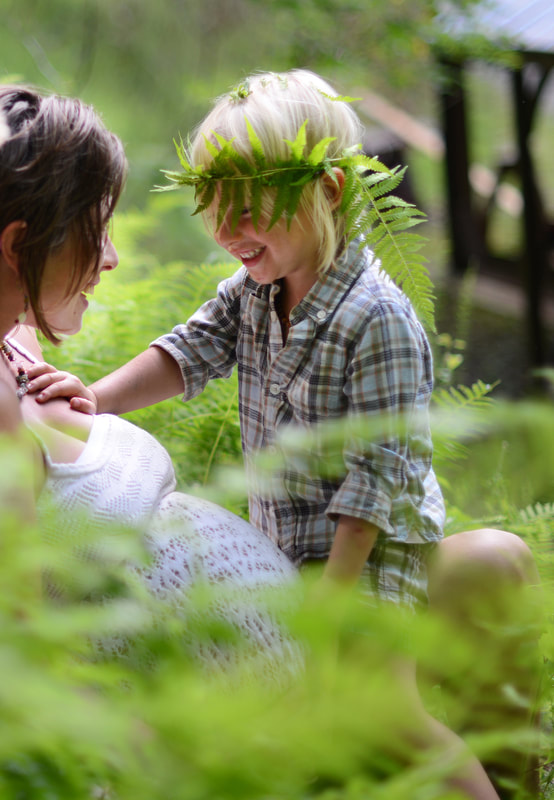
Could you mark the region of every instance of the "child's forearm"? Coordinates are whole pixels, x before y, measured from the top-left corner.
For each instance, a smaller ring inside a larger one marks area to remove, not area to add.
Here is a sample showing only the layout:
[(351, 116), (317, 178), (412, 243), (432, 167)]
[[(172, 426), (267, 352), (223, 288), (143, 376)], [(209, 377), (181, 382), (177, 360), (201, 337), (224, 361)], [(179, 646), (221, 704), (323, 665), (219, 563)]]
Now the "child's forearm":
[(90, 386), (97, 400), (97, 413), (105, 412), (119, 414), (145, 407), (177, 395), (183, 392), (183, 379), (181, 371), (176, 361), (162, 349), (157, 347), (151, 347), (129, 362)]
[(339, 519), (333, 543), (324, 572), (325, 577), (344, 584), (354, 584), (360, 578), (364, 566), (370, 554), (378, 535), (378, 528), (373, 524), (361, 519), (342, 515)]

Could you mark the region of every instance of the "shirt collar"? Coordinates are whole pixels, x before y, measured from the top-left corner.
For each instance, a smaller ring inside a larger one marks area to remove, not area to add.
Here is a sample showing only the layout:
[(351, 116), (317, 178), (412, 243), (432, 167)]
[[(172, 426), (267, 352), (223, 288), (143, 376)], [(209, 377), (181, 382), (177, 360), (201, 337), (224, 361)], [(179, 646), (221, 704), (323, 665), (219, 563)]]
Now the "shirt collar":
[(352, 286), (358, 279), (361, 273), (371, 264), (373, 254), (365, 248), (360, 249), (360, 240), (355, 240), (349, 244), (345, 251), (322, 273), (317, 281), (295, 309), (291, 321), (295, 322), (294, 317), (302, 312), (312, 319), (315, 324), (323, 324), (332, 314), (339, 303)]
[[(360, 239), (351, 242), (343, 253), (323, 272), (310, 290), (294, 309), (290, 316), (292, 324), (307, 316), (317, 325), (323, 324), (332, 314), (339, 303), (365, 269), (373, 263), (374, 258), (372, 252), (364, 247), (360, 248)], [(273, 305), (280, 286), (276, 283), (269, 285), (260, 285), (253, 282), (253, 294), (259, 297), (266, 296)]]

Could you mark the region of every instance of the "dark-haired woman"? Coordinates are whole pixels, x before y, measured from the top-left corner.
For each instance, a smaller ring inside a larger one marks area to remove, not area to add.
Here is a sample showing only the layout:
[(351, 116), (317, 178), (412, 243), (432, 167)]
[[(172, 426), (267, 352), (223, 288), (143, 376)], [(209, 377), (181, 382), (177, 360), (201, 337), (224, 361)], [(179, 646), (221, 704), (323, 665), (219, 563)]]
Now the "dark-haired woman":
[[(56, 341), (58, 333), (77, 331), (86, 302), (84, 291), (97, 280), (101, 270), (117, 264), (117, 257), (106, 232), (108, 223), (121, 192), (126, 172), (126, 160), (120, 140), (106, 129), (95, 112), (78, 101), (59, 97), (45, 97), (26, 87), (3, 85), (0, 89), (0, 432), (17, 438), (18, 467), (12, 477), (17, 487), (14, 491), (11, 483), (3, 484), (2, 502), (5, 507), (13, 502), (17, 511), (27, 517), (32, 516), (34, 479), (25, 460), (31, 462), (34, 447), (22, 428), (22, 401), (28, 387), (24, 366), (18, 364), (4, 338), (14, 324), (26, 320), (40, 328), (51, 341)], [(86, 423), (77, 423), (86, 439)], [(54, 317), (59, 314), (64, 317), (59, 326)]]
[[(292, 646), (266, 608), (263, 593), (292, 582), (296, 572), (285, 556), (248, 523), (216, 505), (176, 492), (173, 467), (167, 451), (148, 433), (115, 415), (89, 416), (72, 410), (64, 398), (40, 406), (28, 391), (28, 369), (42, 357), (38, 343), (23, 323), (42, 331), (51, 342), (79, 330), (88, 304), (86, 295), (93, 292), (103, 273), (118, 267), (118, 255), (106, 231), (125, 179), (126, 161), (121, 141), (106, 129), (93, 109), (76, 100), (42, 95), (27, 88), (0, 86), (0, 365), (0, 425), (30, 451), (34, 447), (43, 485), (36, 504), (44, 536), (52, 538), (68, 529), (67, 546), (97, 532), (99, 539), (116, 526), (126, 526), (144, 536), (152, 561), (138, 571), (152, 593), (194, 613), (187, 599), (190, 586), (205, 583), (217, 584), (219, 594), (210, 611), (226, 621), (245, 641), (245, 649), (277, 674), (283, 662), (292, 663)], [(211, 664), (232, 662), (235, 651), (213, 642), (191, 643), (196, 656)], [(49, 523), (46, 511), (54, 505), (63, 524)], [(30, 507), (31, 485), (19, 507)], [(49, 586), (50, 592), (63, 593), (63, 586)], [(20, 432), (32, 430), (32, 441)]]

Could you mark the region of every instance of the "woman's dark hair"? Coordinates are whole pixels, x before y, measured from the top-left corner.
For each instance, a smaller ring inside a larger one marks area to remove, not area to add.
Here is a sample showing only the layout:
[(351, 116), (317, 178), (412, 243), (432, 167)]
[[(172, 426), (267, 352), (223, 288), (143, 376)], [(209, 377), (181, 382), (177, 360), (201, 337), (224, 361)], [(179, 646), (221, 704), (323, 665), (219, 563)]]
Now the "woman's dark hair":
[(20, 277), (38, 326), (50, 341), (59, 341), (47, 323), (40, 306), (41, 283), (47, 258), (71, 238), (76, 248), (75, 269), (68, 295), (75, 291), (99, 265), (105, 240), (105, 229), (122, 191), (127, 165), (122, 143), (115, 135), (108, 131), (94, 110), (78, 100), (56, 96), (44, 96), (28, 87), (0, 85), (0, 232), (13, 221), (24, 221), (27, 225), (16, 246)]

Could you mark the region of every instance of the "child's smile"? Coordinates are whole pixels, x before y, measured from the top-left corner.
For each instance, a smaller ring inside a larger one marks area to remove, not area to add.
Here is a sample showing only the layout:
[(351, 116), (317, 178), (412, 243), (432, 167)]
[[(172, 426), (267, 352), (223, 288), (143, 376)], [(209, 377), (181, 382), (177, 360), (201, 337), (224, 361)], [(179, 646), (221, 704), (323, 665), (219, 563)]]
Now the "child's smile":
[(317, 279), (319, 264), (318, 254), (319, 246), (319, 238), (313, 226), (305, 215), (296, 214), (288, 228), (285, 220), (281, 220), (268, 231), (263, 229), (261, 222), (255, 229), (250, 215), (246, 210), (240, 218), (234, 230), (230, 229), (229, 213), (215, 234), (216, 241), (234, 257), (241, 261), (253, 279), (260, 284), (268, 284), (283, 279), (298, 299), (305, 295)]
[(244, 265), (251, 264), (262, 254), (266, 247), (261, 247), (256, 249), (245, 252), (241, 252), (238, 254), (240, 259)]

